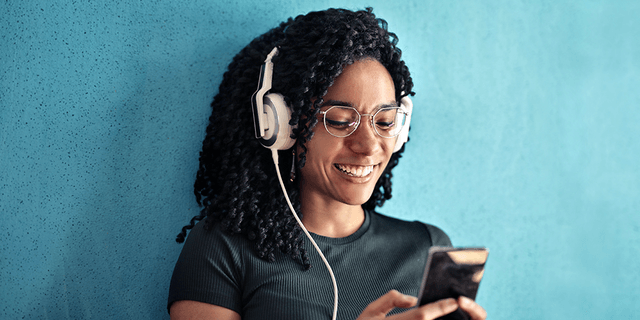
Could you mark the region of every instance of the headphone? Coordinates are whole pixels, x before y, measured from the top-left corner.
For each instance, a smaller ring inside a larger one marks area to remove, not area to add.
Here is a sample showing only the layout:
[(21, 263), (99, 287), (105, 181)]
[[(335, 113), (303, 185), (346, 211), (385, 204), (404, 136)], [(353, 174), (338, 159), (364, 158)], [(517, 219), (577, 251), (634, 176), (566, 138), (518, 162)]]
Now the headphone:
[[(251, 100), (252, 105), (255, 135), (262, 145), (268, 149), (283, 150), (291, 148), (295, 143), (295, 139), (291, 138), (293, 132), (293, 128), (289, 123), (291, 116), (291, 110), (286, 104), (282, 95), (278, 93), (271, 93), (264, 95), (272, 88), (273, 70), (273, 64), (271, 60), (278, 52), (278, 47), (276, 47), (268, 54), (264, 64), (261, 68), (257, 92), (252, 95)], [(404, 126), (398, 136), (394, 148), (393, 152), (398, 152), (408, 140), (408, 133), (413, 105), (411, 100), (407, 95), (401, 99), (401, 107), (407, 115)]]

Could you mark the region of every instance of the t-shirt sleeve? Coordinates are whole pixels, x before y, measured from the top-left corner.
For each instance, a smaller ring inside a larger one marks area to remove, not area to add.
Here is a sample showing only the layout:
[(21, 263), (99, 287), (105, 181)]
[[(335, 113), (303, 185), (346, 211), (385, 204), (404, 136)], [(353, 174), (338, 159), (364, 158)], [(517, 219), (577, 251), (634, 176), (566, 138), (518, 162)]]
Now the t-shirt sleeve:
[(189, 300), (213, 304), (233, 310), (240, 313), (242, 296), (240, 288), (241, 278), (241, 254), (237, 251), (243, 249), (236, 243), (232, 243), (237, 237), (227, 235), (219, 228), (214, 226), (211, 230), (204, 230), (204, 219), (192, 229), (185, 243), (174, 269), (171, 279), (167, 309), (169, 310), (173, 302), (183, 300)]
[(452, 245), (450, 238), (448, 236), (444, 231), (437, 227), (432, 225), (426, 224), (425, 225), (430, 235), (432, 243), (432, 246), (438, 246), (451, 247)]

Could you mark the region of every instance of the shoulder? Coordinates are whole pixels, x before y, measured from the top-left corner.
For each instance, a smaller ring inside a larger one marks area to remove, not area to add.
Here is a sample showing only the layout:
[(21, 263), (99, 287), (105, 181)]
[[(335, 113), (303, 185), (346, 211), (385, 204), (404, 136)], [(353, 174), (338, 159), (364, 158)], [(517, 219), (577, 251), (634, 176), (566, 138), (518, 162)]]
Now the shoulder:
[(217, 223), (212, 224), (207, 228), (206, 218), (197, 223), (188, 235), (178, 259), (174, 273), (181, 270), (185, 274), (199, 274), (206, 270), (214, 269), (231, 278), (240, 278), (243, 264), (247, 255), (252, 254), (251, 245), (247, 239), (241, 234), (231, 234), (225, 231), (223, 227)]
[(451, 241), (447, 234), (441, 229), (433, 225), (418, 221), (407, 221), (392, 217), (372, 211), (371, 213), (372, 225), (376, 225), (384, 231), (396, 233), (401, 233), (403, 237), (409, 237), (418, 238), (424, 241), (430, 242), (432, 246), (451, 246)]
[(243, 251), (250, 246), (249, 241), (241, 234), (231, 234), (225, 230), (219, 223), (214, 223), (207, 227), (207, 217), (196, 224), (189, 233), (182, 251), (182, 255), (204, 257), (206, 258), (212, 255), (224, 255), (236, 260), (238, 252)]
[(221, 226), (217, 223), (209, 223), (208, 218), (204, 218), (204, 219), (196, 223), (194, 227), (190, 230), (184, 244), (184, 247), (187, 248), (191, 247), (198, 248), (206, 247), (206, 243), (213, 243), (226, 242), (233, 241), (233, 236), (224, 232)]
[(170, 284), (168, 308), (176, 301), (185, 300), (200, 301), (219, 306), (239, 312), (240, 308), (239, 300), (239, 294), (244, 272), (243, 265), (246, 253), (250, 252), (248, 242), (242, 235), (235, 235), (224, 232), (222, 227), (214, 223), (209, 229), (205, 228), (207, 220), (202, 220), (195, 225), (190, 232), (185, 242), (174, 268)]
[(444, 231), (437, 227), (436, 226), (420, 222), (427, 230), (430, 235), (433, 247), (434, 246), (446, 246), (448, 247), (453, 246), (449, 237)]

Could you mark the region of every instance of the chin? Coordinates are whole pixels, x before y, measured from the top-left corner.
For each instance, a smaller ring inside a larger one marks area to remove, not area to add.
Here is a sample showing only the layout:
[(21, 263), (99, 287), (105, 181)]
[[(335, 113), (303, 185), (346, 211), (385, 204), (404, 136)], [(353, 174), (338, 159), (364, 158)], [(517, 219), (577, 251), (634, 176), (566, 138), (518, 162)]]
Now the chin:
[[(373, 192), (373, 186), (371, 189), (367, 188), (367, 190), (366, 191), (354, 193), (350, 192), (343, 194), (343, 202), (346, 204), (354, 206), (359, 206), (364, 204), (365, 203), (370, 199)], [(353, 191), (355, 190), (351, 190), (349, 191)]]

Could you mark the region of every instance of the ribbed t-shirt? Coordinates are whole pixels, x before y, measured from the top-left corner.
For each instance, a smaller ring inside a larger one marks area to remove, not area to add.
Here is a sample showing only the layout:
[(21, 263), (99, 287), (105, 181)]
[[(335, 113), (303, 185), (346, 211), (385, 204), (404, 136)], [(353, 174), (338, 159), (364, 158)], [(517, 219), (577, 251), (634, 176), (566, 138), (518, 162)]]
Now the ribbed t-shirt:
[[(266, 320), (299, 319), (310, 320), (331, 318), (333, 309), (333, 289), (329, 273), (312, 245), (307, 240), (304, 245), (313, 267), (305, 272), (300, 263), (281, 253), (277, 253), (275, 262), (264, 261), (255, 254), (252, 243), (241, 235), (231, 235), (223, 231), (219, 225), (208, 231), (203, 228), (205, 221), (201, 221), (191, 230), (176, 264), (171, 281), (168, 305), (180, 300), (193, 300), (221, 306), (235, 311), (240, 314), (243, 320), (261, 319)], [(338, 319), (355, 319), (367, 305), (392, 289), (414, 296), (418, 295), (429, 248), (434, 245), (451, 246), (449, 238), (443, 231), (434, 226), (415, 221), (409, 222), (366, 211), (364, 224), (353, 234), (343, 238), (331, 238), (311, 234), (331, 265), (337, 281), (339, 298)], [(391, 314), (404, 311), (396, 308)]]

